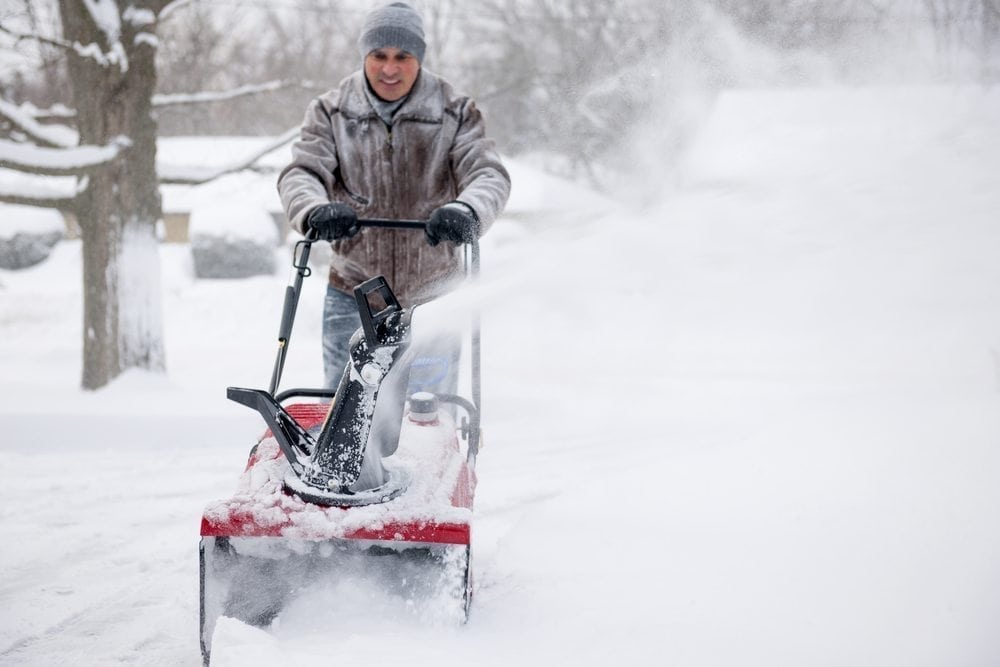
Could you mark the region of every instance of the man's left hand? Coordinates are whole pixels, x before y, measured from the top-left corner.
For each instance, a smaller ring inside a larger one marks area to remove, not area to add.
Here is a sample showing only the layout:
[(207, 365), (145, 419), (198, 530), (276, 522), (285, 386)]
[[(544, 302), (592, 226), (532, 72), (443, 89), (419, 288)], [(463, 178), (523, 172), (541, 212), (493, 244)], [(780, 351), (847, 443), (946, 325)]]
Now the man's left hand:
[(479, 221), (471, 209), (463, 203), (452, 202), (436, 209), (432, 212), (425, 229), (428, 243), (433, 246), (444, 240), (456, 243), (469, 243), (477, 239), (479, 235)]

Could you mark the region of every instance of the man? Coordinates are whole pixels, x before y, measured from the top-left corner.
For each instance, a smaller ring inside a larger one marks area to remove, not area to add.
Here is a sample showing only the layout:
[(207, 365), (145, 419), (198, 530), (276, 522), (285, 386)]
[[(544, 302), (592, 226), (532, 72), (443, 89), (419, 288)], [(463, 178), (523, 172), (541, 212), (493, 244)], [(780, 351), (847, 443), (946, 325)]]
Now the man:
[[(491, 140), (486, 138), (482, 116), (470, 98), (457, 94), (446, 81), (421, 67), (426, 47), (420, 15), (407, 3), (396, 2), (372, 11), (365, 19), (358, 43), (364, 67), (308, 106), (299, 140), (293, 146), (293, 161), (279, 176), (278, 187), (290, 224), (302, 234), (314, 229), (319, 238), (333, 242), (329, 287), (324, 307), (323, 352), (327, 386), (335, 386), (347, 361), (349, 337), (360, 324), (351, 290), (374, 275), (385, 275), (404, 308), (425, 302), (446, 293), (461, 276), (461, 245), (483, 235), (506, 205), (511, 182)], [(357, 217), (427, 220), (426, 236), (409, 230), (359, 229)]]

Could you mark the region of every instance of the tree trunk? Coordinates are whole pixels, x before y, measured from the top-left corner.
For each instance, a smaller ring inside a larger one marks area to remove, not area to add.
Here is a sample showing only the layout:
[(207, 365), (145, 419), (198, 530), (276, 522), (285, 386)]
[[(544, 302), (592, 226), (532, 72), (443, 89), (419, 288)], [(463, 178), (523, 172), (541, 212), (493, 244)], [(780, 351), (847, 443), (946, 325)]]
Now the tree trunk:
[(142, 23), (143, 13), (130, 10), (120, 24), (119, 34), (95, 23), (93, 15), (80, 0), (59, 0), (65, 38), (84, 46), (96, 44), (102, 55), (69, 54), (69, 69), (81, 144), (104, 145), (122, 136), (131, 143), (118, 160), (81, 181), (76, 210), (80, 225), (83, 250), (84, 310), (82, 387), (89, 389), (101, 388), (130, 367), (164, 370), (160, 291), (160, 266), (155, 227), (162, 216), (155, 164), (157, 130), (150, 102), (156, 84), (154, 24)]

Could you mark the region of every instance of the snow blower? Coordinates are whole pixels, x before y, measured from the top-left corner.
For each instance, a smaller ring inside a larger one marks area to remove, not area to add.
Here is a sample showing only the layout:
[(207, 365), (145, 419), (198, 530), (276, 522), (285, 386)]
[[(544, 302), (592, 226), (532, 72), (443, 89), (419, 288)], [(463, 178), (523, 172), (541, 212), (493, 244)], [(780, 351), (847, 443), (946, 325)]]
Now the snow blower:
[[(429, 602), (436, 618), (449, 622), (466, 621), (472, 593), (470, 559), (472, 507), (476, 481), (475, 466), (480, 440), (480, 343), (478, 315), (469, 317), (466, 381), (471, 399), (449, 392), (411, 391), (426, 359), (422, 355), (415, 308), (402, 308), (384, 277), (378, 276), (354, 288), (362, 324), (350, 341), (350, 358), (336, 390), (296, 388), (278, 392), (303, 280), (310, 274), (308, 259), (313, 238), (308, 236), (293, 249), (294, 279), (286, 290), (278, 341), (278, 352), (268, 390), (229, 387), (228, 398), (258, 411), (268, 428), (253, 449), (233, 496), (207, 505), (202, 518), (200, 552), (200, 632), (203, 660), (208, 665), (217, 618), (225, 616), (267, 628), (299, 594), (308, 593), (340, 576), (375, 576), (379, 587), (408, 607)], [(417, 221), (363, 220), (360, 226), (423, 230), (425, 223)], [(467, 278), (479, 273), (479, 246), (476, 241), (463, 247)]]

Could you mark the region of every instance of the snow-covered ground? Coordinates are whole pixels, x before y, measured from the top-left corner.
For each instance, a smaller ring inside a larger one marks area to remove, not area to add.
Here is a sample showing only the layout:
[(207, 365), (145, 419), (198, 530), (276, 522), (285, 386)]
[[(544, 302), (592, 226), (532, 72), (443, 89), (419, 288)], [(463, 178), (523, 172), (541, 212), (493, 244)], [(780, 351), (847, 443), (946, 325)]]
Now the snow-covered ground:
[[(424, 624), (405, 615), (338, 608), (317, 618), (288, 618), (269, 633), (233, 622), (219, 626), (214, 664), (541, 665), (1000, 665), (1000, 92), (973, 88), (904, 88), (728, 91), (718, 99), (654, 208), (604, 211), (567, 190), (546, 199), (533, 181), (514, 183), (547, 206), (543, 217), (525, 209), (499, 223), (485, 242), (483, 301), (488, 371), (486, 428), (474, 533), (476, 593), (471, 621), (460, 629)], [(197, 664), (197, 541), (202, 507), (230, 493), (260, 425), (256, 415), (224, 399), (226, 385), (267, 385), (286, 274), (230, 282), (193, 279), (188, 247), (162, 246), (168, 375), (130, 373), (100, 393), (78, 391), (81, 316), (79, 245), (63, 241), (45, 263), (23, 272), (0, 272), (0, 451), (0, 573), (0, 665)], [(322, 277), (308, 280), (290, 352), (286, 386), (317, 383)]]

